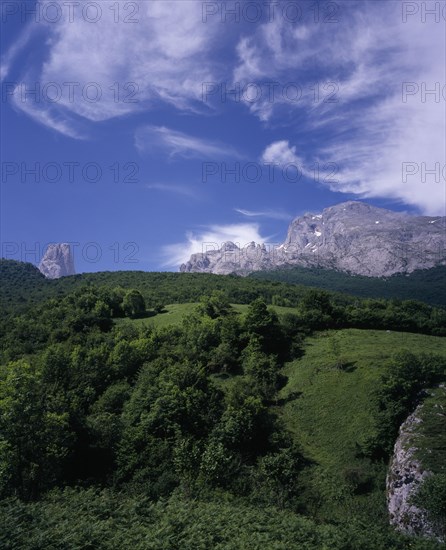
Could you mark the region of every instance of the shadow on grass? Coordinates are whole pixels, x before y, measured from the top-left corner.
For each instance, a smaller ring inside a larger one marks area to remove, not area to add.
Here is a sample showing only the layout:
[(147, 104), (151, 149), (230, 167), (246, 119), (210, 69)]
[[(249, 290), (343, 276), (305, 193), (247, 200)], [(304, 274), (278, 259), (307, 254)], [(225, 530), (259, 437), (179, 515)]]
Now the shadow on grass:
[(225, 380), (235, 377), (233, 373), (222, 372), (219, 372), (214, 374), (214, 377), (218, 379)]
[(156, 312), (152, 310), (150, 310), (133, 315), (129, 318), (134, 319), (147, 319), (156, 316), (157, 314)]
[(355, 361), (349, 361), (351, 362), (347, 362), (343, 363), (338, 367), (341, 371), (349, 373), (353, 372), (357, 369), (357, 365)]
[(295, 392), (290, 392), (286, 397), (275, 400), (275, 404), (278, 406), (283, 406), (288, 403), (295, 400), (299, 399), (302, 396), (303, 392), (297, 391), (293, 391)]

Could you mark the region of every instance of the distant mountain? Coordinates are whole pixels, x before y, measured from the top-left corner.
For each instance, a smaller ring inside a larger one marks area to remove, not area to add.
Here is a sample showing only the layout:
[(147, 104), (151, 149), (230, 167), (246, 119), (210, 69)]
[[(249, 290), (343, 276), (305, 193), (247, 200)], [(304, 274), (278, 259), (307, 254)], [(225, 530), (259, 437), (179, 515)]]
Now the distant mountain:
[(291, 221), (286, 240), (277, 248), (253, 242), (242, 248), (231, 242), (225, 243), (220, 249), (194, 254), (187, 263), (180, 266), (181, 272), (203, 272), (221, 274), (235, 273), (245, 275), (255, 271), (268, 270), (286, 266), (316, 267), (372, 277), (385, 277), (398, 273), (407, 273), (440, 265), (446, 265), (446, 217), (413, 216), (375, 207), (362, 202), (350, 201), (325, 209), (320, 213), (308, 213)]
[(75, 274), (74, 259), (72, 254), (70, 245), (66, 243), (60, 243), (56, 244), (49, 244), (39, 266), (40, 272), (48, 278), (52, 279), (56, 279), (61, 277)]

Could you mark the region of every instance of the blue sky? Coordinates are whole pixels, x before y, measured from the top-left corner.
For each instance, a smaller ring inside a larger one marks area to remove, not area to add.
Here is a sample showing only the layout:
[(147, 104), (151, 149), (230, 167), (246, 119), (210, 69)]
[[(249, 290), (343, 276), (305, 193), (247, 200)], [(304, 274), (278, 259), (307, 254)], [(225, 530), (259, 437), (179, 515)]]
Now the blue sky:
[(280, 243), (292, 217), (351, 199), (366, 200), (375, 205), (429, 215), (445, 215), (446, 41), (446, 4), (442, 2), (360, 1), (318, 2), (268, 2), (122, 1), (2, 1), (1, 42), (2, 117), (1, 124), (1, 228), (2, 256), (37, 262), (47, 242), (73, 242), (78, 272), (119, 269), (174, 270), (204, 243), (232, 240), (243, 246), (250, 241)]

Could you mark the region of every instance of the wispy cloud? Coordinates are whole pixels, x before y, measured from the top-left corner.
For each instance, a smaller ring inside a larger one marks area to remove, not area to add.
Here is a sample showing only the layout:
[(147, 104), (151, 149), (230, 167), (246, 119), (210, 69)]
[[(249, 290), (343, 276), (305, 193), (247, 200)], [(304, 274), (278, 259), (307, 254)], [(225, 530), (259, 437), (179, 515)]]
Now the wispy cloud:
[[(74, 92), (65, 87), (54, 108), (64, 108), (93, 122), (102, 121), (152, 108), (161, 103), (167, 103), (183, 111), (205, 110), (201, 99), (202, 82), (215, 80), (214, 68), (211, 61), (212, 44), (223, 30), (215, 21), (202, 22), (202, 2), (197, 0), (161, 0), (121, 2), (118, 20), (115, 1), (105, 0), (101, 2), (101, 18), (93, 24), (85, 19), (83, 2), (74, 3), (70, 8), (61, 5), (62, 18), (50, 24), (38, 26), (34, 21), (2, 58), (2, 77), (6, 78), (18, 52), (26, 45), (33, 29), (39, 27), (45, 34), (48, 51), (42, 58), (39, 66), (34, 59), (32, 67), (37, 76), (29, 82), (75, 83)], [(93, 101), (88, 100), (85, 86), (93, 82), (100, 92), (100, 99)], [(55, 4), (49, 0), (40, 0), (41, 12), (45, 12), (45, 4)], [(25, 73), (32, 68), (24, 66)]]
[(281, 220), (289, 221), (292, 217), (291, 215), (285, 212), (278, 210), (251, 211), (251, 210), (235, 208), (234, 210), (244, 216), (249, 217), (254, 217), (274, 219)]
[(20, 101), (20, 93), (17, 91), (12, 94), (12, 104), (15, 109), (22, 112), (31, 118), (36, 122), (67, 137), (79, 140), (83, 140), (88, 139), (85, 133), (78, 129), (79, 125), (73, 119), (73, 117), (66, 114), (47, 105), (39, 103), (24, 101)]
[[(39, 123), (72, 138), (81, 139), (86, 132), (79, 130), (79, 120), (95, 123), (126, 115), (139, 114), (162, 105), (193, 114), (208, 112), (210, 105), (203, 102), (202, 87), (205, 82), (223, 82), (231, 90), (234, 84), (257, 84), (261, 92), (257, 100), (245, 99), (246, 110), (276, 132), (261, 158), (282, 165), (289, 162), (305, 167), (304, 160), (332, 163), (339, 167), (338, 183), (326, 182), (331, 189), (366, 197), (387, 197), (415, 206), (427, 214), (443, 214), (445, 202), (444, 173), (438, 182), (432, 174), (423, 179), (423, 172), (446, 164), (445, 122), (446, 103), (441, 95), (437, 102), (431, 94), (423, 101), (421, 86), (431, 89), (446, 82), (446, 39), (443, 22), (435, 23), (432, 15), (423, 23), (419, 14), (403, 23), (400, 2), (362, 2), (346, 0), (339, 4), (339, 23), (328, 24), (305, 17), (295, 24), (280, 15), (267, 23), (223, 26), (219, 17), (211, 17), (203, 24), (201, 0), (120, 2), (120, 21), (115, 23), (116, 1), (103, 0), (101, 19), (93, 25), (82, 17), (83, 3), (73, 3), (72, 21), (67, 16), (67, 9), (59, 22), (26, 28), (1, 59), (1, 78), (5, 79), (16, 67), (19, 54), (29, 42), (35, 29), (39, 28), (46, 41), (23, 66), (23, 82), (31, 87), (35, 83), (76, 83), (74, 96), (63, 86), (63, 95), (57, 102), (19, 103), (13, 97), (14, 106)], [(160, 125), (145, 127), (136, 132), (135, 143), (142, 153), (161, 149), (171, 158), (241, 158), (240, 153), (226, 144), (208, 140), (164, 127)], [(96, 83), (102, 95), (97, 102), (86, 99), (85, 84)], [(413, 82), (420, 90), (403, 103), (402, 90), (403, 82)], [(403, 164), (408, 162), (418, 167), (418, 172), (404, 181)], [(127, 6), (135, 6), (136, 24), (124, 23)], [(287, 83), (299, 86), (303, 94), (296, 100), (293, 90), (287, 94)], [(271, 83), (277, 83), (273, 102), (267, 89)], [(52, 0), (41, 0), (42, 9)]]
[(165, 183), (150, 183), (145, 185), (145, 188), (151, 190), (169, 193), (194, 199), (199, 199), (200, 195), (193, 189), (188, 186), (184, 185)]
[(167, 154), (171, 158), (179, 157), (184, 158), (199, 158), (218, 159), (228, 157), (240, 158), (241, 156), (235, 149), (228, 145), (199, 138), (177, 131), (164, 127), (146, 126), (137, 130), (135, 134), (135, 146), (140, 153), (151, 153), (161, 150)]
[[(292, 127), (299, 139), (298, 143), (311, 143), (302, 156), (312, 155), (311, 162), (332, 163), (338, 167), (338, 175), (326, 184), (331, 190), (357, 194), (362, 197), (387, 197), (417, 208), (426, 214), (445, 214), (446, 184), (444, 173), (438, 179), (434, 174), (422, 173), (446, 166), (446, 103), (439, 93), (423, 96), (423, 86), (429, 90), (444, 86), (446, 79), (446, 37), (443, 24), (434, 22), (434, 18), (422, 22), (420, 17), (412, 17), (403, 23), (400, 3), (352, 2), (342, 2), (342, 16), (337, 24), (330, 25), (290, 24), (280, 18), (258, 27), (254, 33), (241, 38), (238, 44), (239, 63), (234, 72), (234, 81), (249, 82), (276, 81), (279, 89), (291, 80), (302, 88), (302, 96), (297, 102), (278, 92), (275, 102), (267, 101), (265, 93), (255, 102), (245, 102), (251, 113), (277, 128), (281, 124), (288, 129)], [(283, 140), (270, 144), (263, 156), (278, 162), (300, 162), (296, 148)], [(403, 100), (403, 85), (412, 82), (417, 92)], [(415, 175), (404, 178), (404, 163), (411, 163)]]
[(1, 57), (0, 62), (0, 82), (4, 81), (8, 77), (11, 67), (15, 60), (17, 56), (26, 46), (35, 32), (37, 28), (35, 24), (28, 24), (19, 36), (18, 38), (10, 47)]
[(168, 245), (163, 248), (162, 253), (164, 260), (164, 266), (169, 267), (178, 267), (183, 263), (187, 262), (192, 254), (205, 252), (211, 250), (219, 249), (223, 243), (230, 241), (242, 247), (251, 242), (261, 243), (266, 242), (269, 238), (261, 236), (259, 224), (244, 223), (242, 224), (216, 225), (211, 225), (201, 229), (196, 232), (191, 231), (186, 234), (186, 238), (184, 242)]
[(268, 82), (275, 82), (274, 100), (266, 93), (258, 94), (256, 100), (246, 100), (246, 104), (254, 114), (262, 120), (268, 120), (284, 107), (320, 117), (325, 113), (336, 110), (340, 104), (385, 92), (389, 67), (393, 70), (391, 78), (404, 72), (395, 53), (403, 47), (389, 31), (392, 21), (401, 28), (401, 11), (391, 7), (374, 6), (369, 3), (346, 0), (342, 5), (339, 21), (335, 24), (322, 25), (311, 21), (292, 24), (283, 17), (278, 17), (267, 23), (257, 26), (255, 32), (240, 38), (237, 48), (239, 61), (232, 76), (236, 82), (262, 85)]

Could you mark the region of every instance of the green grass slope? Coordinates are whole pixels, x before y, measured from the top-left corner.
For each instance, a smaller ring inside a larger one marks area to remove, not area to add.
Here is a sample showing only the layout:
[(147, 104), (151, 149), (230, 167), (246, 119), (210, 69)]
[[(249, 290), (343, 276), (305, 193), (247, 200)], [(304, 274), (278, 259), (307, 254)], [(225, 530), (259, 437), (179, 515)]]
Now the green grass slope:
[[(192, 303), (170, 304), (166, 305), (161, 313), (139, 318), (126, 318), (116, 319), (114, 323), (119, 324), (150, 325), (157, 327), (162, 327), (181, 324), (185, 316), (193, 312), (197, 306), (199, 302), (190, 302)], [(274, 311), (279, 315), (290, 313), (296, 314), (298, 310), (297, 308), (278, 306), (269, 306), (270, 310)], [(248, 304), (230, 304), (237, 313), (242, 314), (246, 313), (248, 309)]]
[(446, 356), (446, 339), (415, 334), (382, 331), (347, 329), (320, 333), (306, 340), (304, 356), (286, 366), (284, 370), (287, 382), (279, 394), (279, 413), (308, 458), (314, 461), (314, 468), (309, 470), (303, 484), (306, 499), (313, 499), (316, 513), (322, 514), (325, 519), (340, 519), (351, 513), (355, 516), (362, 510), (367, 515), (372, 508), (381, 510), (381, 520), (385, 519), (384, 483), (386, 464), (373, 465), (358, 453), (361, 442), (373, 433), (377, 406), (373, 398), (374, 390), (378, 387), (380, 376), (384, 371), (386, 362), (396, 351), (405, 350), (436, 353)]
[[(446, 339), (437, 337), (406, 333), (366, 330), (347, 329), (343, 330), (323, 332), (307, 339), (305, 346), (305, 354), (302, 358), (287, 365), (284, 372), (288, 380), (279, 397), (288, 402), (284, 405), (283, 414), (289, 427), (300, 441), (305, 442), (305, 447), (310, 456), (320, 463), (326, 465), (343, 466), (355, 456), (355, 442), (360, 440), (371, 428), (374, 409), (370, 397), (384, 368), (384, 363), (397, 350), (406, 349), (419, 352), (431, 352), (446, 355)], [(333, 351), (333, 341), (338, 342), (341, 366), (337, 366), (338, 358)]]

